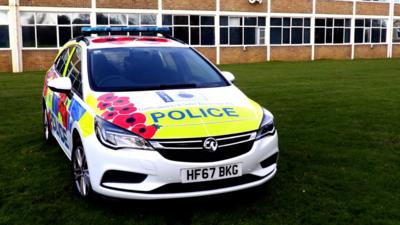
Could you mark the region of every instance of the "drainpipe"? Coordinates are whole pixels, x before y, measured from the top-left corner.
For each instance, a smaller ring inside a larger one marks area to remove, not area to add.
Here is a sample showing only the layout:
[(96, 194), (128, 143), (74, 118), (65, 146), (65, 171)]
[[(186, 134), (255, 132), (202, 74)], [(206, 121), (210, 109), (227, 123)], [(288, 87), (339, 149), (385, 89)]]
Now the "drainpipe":
[(19, 0), (10, 0), (9, 3), (9, 30), (10, 42), (10, 46), (12, 53), (12, 69), (14, 73), (18, 73), (23, 72), (22, 51), (22, 42), (21, 38), (22, 29), (20, 23), (19, 2)]

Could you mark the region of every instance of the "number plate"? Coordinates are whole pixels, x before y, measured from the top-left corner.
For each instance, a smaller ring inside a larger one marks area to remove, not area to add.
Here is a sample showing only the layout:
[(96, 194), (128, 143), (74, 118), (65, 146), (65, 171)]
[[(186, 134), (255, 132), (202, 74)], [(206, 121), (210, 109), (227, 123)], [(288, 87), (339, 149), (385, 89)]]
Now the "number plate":
[(242, 166), (239, 162), (239, 164), (233, 164), (214, 167), (195, 168), (189, 169), (185, 169), (181, 170), (182, 183), (189, 183), (207, 181), (225, 179), (229, 178), (242, 176)]

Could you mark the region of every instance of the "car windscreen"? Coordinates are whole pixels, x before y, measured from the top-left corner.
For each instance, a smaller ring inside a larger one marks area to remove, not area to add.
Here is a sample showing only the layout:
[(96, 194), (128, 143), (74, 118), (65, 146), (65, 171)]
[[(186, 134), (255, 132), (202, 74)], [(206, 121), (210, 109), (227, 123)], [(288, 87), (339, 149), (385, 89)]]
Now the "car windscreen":
[(167, 47), (125, 47), (123, 48), (116, 48), (94, 49), (89, 51), (88, 55), (90, 84), (92, 89), (96, 91), (110, 92), (127, 91), (169, 89), (218, 87), (230, 85), (214, 67), (193, 50), (189, 48)]

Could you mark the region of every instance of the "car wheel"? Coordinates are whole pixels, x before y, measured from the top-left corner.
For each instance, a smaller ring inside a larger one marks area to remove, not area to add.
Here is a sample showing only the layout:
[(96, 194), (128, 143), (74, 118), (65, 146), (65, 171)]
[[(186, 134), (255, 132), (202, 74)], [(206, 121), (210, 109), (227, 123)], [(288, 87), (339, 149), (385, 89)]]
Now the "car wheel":
[(76, 193), (81, 197), (87, 199), (92, 197), (93, 195), (93, 191), (91, 187), (90, 180), (90, 175), (89, 173), (87, 161), (84, 149), (82, 144), (80, 140), (77, 140), (74, 146), (74, 149), (72, 153), (72, 162), (73, 182), (73, 186)]
[(54, 142), (54, 138), (51, 132), (50, 122), (49, 120), (46, 112), (47, 112), (46, 108), (43, 108), (42, 118), (43, 124), (43, 134), (44, 140), (46, 144), (53, 144)]

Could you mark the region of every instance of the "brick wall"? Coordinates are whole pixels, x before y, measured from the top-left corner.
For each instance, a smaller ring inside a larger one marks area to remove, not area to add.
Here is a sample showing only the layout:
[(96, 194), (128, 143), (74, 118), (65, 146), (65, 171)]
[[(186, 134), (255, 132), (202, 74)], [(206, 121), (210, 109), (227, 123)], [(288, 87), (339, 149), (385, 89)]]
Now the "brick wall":
[(53, 62), (56, 56), (58, 51), (56, 50), (24, 50), (22, 51), (23, 59), (23, 70), (26, 71), (40, 71), (49, 69)]
[(371, 49), (371, 45), (356, 45), (355, 48), (355, 58), (366, 58), (364, 59), (371, 58), (386, 58), (387, 56), (387, 45), (381, 45), (374, 45), (373, 49), (372, 47)]
[(311, 60), (311, 46), (272, 46), (271, 49), (271, 60), (274, 61), (306, 61)]
[(271, 0), (271, 12), (294, 13), (312, 13), (312, 0)]
[(400, 4), (395, 4), (394, 13), (395, 16), (400, 16)]
[(158, 1), (156, 0), (97, 0), (96, 4), (97, 8), (116, 8), (135, 9), (157, 9), (158, 7)]
[(247, 49), (243, 51), (243, 47), (221, 47), (220, 53), (221, 55), (221, 64), (227, 64), (246, 63), (250, 63), (263, 62), (267, 61), (267, 49), (266, 47), (252, 46), (251, 47), (247, 47)]
[(394, 44), (393, 46), (392, 55), (394, 58), (400, 58), (400, 44)]
[(216, 1), (214, 0), (188, 0), (184, 1), (168, 0), (163, 0), (163, 9), (170, 10), (200, 10), (215, 11), (216, 9)]
[(389, 4), (385, 3), (381, 3), (365, 2), (357, 2), (356, 7), (356, 14), (361, 15), (389, 15)]
[[(221, 12), (222, 11), (235, 11), (254, 12), (267, 12), (267, 10), (268, 6), (267, 1), (263, 1), (262, 4), (257, 3), (253, 4), (251, 4), (246, 0), (221, 0), (220, 3)], [(202, 0), (198, 0), (200, 1)], [(278, 0), (280, 1), (282, 0)]]
[(8, 5), (9, 4), (8, 0), (0, 0), (0, 5)]
[(345, 2), (333, 0), (317, 0), (316, 8), (316, 12), (320, 14), (352, 14), (353, 12), (353, 3), (351, 2)]
[(342, 45), (338, 46), (336, 45), (328, 46), (324, 46), (320, 45), (322, 46), (316, 46), (315, 49), (315, 59), (319, 60), (320, 59), (351, 59), (351, 46)]
[(216, 48), (214, 47), (197, 47), (196, 49), (207, 58), (212, 62), (215, 64), (216, 62)]
[(11, 51), (7, 50), (3, 51), (0, 51), (0, 72), (12, 72), (12, 66)]
[(23, 6), (29, 6), (56, 7), (80, 7), (84, 8), (91, 7), (91, 0), (20, 0), (20, 5)]

